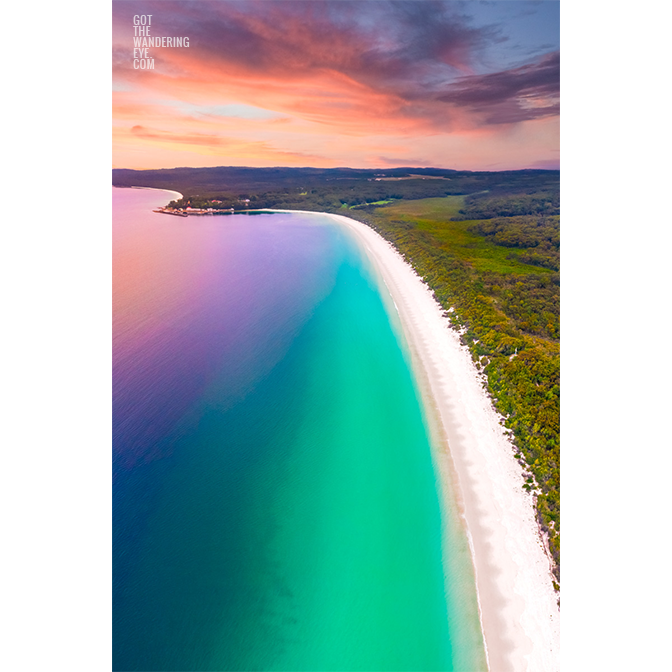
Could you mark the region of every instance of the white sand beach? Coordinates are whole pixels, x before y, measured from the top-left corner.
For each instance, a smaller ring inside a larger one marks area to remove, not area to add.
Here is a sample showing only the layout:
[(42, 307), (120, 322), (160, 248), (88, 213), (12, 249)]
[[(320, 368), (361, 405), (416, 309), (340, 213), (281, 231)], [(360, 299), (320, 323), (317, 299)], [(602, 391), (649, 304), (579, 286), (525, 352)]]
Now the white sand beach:
[(474, 564), (481, 620), (491, 672), (556, 672), (559, 668), (559, 610), (548, 559), (540, 539), (534, 513), (532, 496), (524, 491), (522, 470), (514, 457), (514, 451), (483, 384), (484, 380), (430, 290), (392, 245), (367, 226), (344, 216), (329, 215), (350, 228), (363, 244), (388, 287), (398, 309), (405, 334), (411, 348), (415, 367), (420, 366), (431, 395), (429, 402), (435, 409), (443, 440), (437, 460), (445, 490), (457, 479), (459, 500), (471, 547)]
[(170, 194), (176, 197), (172, 200), (178, 200), (184, 197), (182, 193), (173, 190), (161, 189), (148, 187), (134, 186), (129, 187), (135, 189), (141, 189), (154, 191), (158, 191)]

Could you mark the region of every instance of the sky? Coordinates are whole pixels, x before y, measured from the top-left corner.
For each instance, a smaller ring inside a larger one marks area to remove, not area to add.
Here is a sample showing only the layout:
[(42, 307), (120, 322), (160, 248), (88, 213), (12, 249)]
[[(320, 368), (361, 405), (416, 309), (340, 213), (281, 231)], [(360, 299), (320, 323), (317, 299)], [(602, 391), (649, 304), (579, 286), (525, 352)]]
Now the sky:
[[(402, 166), (451, 168), (461, 170), (497, 170), (559, 167), (559, 4), (556, 0), (487, 2), (350, 0), (149, 1), (113, 0), (113, 167), (142, 169), (187, 166), (293, 166), (375, 168)], [(134, 17), (150, 17), (144, 20), (149, 37), (189, 37), (189, 47), (146, 47), (147, 53), (134, 52), (134, 41), (144, 29), (134, 27)]]

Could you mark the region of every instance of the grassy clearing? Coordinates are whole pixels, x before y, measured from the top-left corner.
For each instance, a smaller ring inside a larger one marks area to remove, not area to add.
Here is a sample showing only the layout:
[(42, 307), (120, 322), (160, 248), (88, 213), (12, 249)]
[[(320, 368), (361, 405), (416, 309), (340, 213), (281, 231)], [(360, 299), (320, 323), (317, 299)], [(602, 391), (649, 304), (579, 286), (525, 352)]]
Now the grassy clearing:
[(407, 216), (416, 219), (422, 219), (430, 221), (445, 221), (459, 214), (459, 210), (464, 207), (464, 196), (446, 196), (448, 197), (430, 198), (399, 202), (387, 207), (383, 208), (384, 212), (402, 217)]
[(349, 209), (354, 209), (367, 207), (372, 205), (375, 206), (385, 205), (393, 202), (393, 200), (379, 200), (379, 201), (349, 206)]
[(488, 272), (521, 275), (536, 274), (545, 275), (553, 271), (506, 258), (511, 254), (511, 249), (496, 245), (482, 236), (476, 235), (467, 229), (478, 221), (450, 221), (451, 217), (457, 216), (464, 203), (464, 196), (449, 196), (444, 198), (432, 198), (403, 202), (380, 208), (379, 214), (407, 222), (419, 230), (427, 232), (444, 249), (473, 266), (474, 270), (480, 273)]

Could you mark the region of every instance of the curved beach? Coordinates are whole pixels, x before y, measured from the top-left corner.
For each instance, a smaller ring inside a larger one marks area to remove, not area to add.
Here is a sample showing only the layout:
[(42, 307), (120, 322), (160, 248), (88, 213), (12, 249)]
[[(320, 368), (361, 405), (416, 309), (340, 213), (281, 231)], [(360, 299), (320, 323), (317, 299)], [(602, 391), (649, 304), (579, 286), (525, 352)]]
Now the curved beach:
[(131, 186), (130, 189), (139, 189), (153, 191), (158, 191), (163, 192), (174, 195), (176, 198), (173, 200), (178, 200), (183, 198), (183, 194), (179, 192), (174, 190), (164, 189), (160, 189), (151, 187)]
[(515, 449), (503, 430), (501, 417), (495, 410), (484, 386), (484, 376), (476, 369), (467, 348), (460, 343), (459, 335), (451, 326), (431, 291), (391, 244), (366, 225), (341, 215), (328, 215), (346, 226), (357, 236), (384, 280), (396, 305), (429, 412), (437, 426), (438, 453), (435, 457), (444, 491), (454, 490), (470, 543), (475, 572), (480, 613), (490, 671), (495, 672), (556, 672), (559, 668), (559, 610), (549, 562), (540, 538), (534, 512), (532, 496), (524, 491), (522, 470), (514, 457)]
[(278, 213), (268, 217), (169, 219), (154, 212), (164, 193), (114, 188), (114, 390), (113, 427), (114, 560), (113, 661), (117, 670), (445, 670), (480, 672), (487, 670), (470, 550), (455, 507), (443, 509), (429, 426), (398, 314), (364, 246), (348, 228), (324, 215)]

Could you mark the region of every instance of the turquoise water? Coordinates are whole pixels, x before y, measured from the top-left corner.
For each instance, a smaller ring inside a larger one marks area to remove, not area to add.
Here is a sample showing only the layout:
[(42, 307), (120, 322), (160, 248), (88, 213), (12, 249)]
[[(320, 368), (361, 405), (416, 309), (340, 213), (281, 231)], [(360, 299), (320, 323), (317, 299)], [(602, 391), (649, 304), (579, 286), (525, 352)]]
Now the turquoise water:
[(403, 342), (373, 269), (348, 230), (325, 217), (304, 214), (179, 218), (151, 213), (151, 207), (168, 200), (160, 191), (114, 190), (114, 670), (483, 670), (485, 666), (471, 566), (465, 540), (453, 512), (442, 509), (423, 410)]

